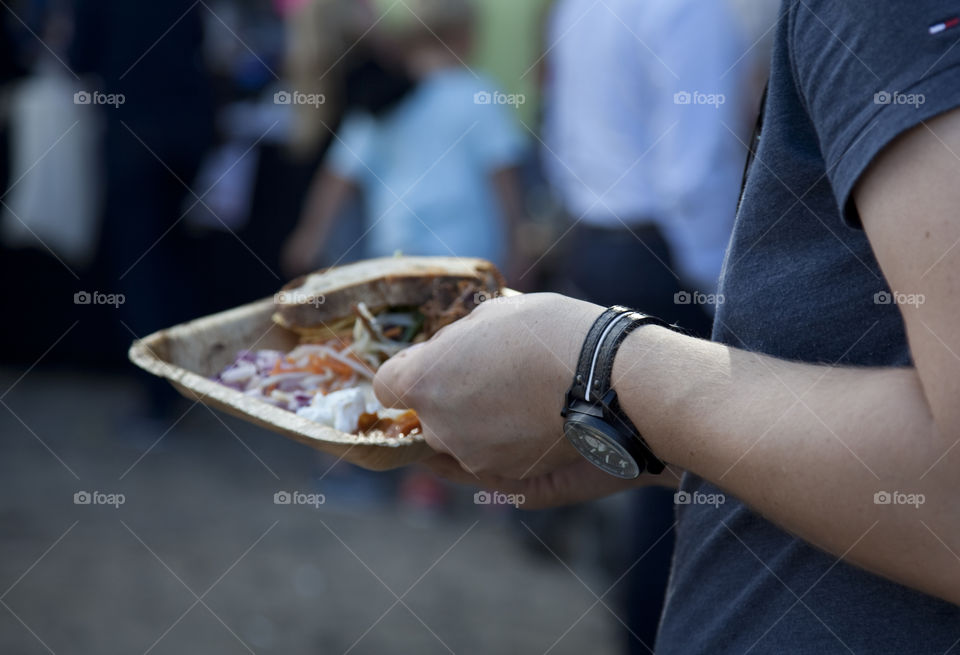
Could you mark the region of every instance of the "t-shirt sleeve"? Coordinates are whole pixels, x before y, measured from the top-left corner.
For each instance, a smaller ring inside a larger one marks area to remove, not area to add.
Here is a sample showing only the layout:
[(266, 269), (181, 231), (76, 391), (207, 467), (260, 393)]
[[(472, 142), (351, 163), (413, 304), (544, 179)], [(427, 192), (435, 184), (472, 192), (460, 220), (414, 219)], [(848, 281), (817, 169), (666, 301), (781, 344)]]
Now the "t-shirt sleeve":
[(487, 92), (486, 97), (493, 99), (487, 103), (473, 101), (475, 126), (470, 133), (471, 148), (480, 163), (486, 170), (493, 171), (518, 164), (522, 157), (526, 142), (519, 126), (519, 119), (514, 115), (517, 102), (525, 101), (522, 95), (495, 94)]
[(351, 113), (345, 117), (325, 157), (325, 165), (334, 174), (357, 183), (366, 175), (373, 164), (376, 124), (374, 117), (364, 113)]
[(848, 225), (860, 226), (860, 219), (850, 195), (855, 185), (874, 157), (899, 134), (960, 105), (960, 7), (935, 0), (916, 0), (895, 3), (860, 0), (798, 2), (792, 18), (790, 48), (797, 86), (816, 132), (839, 209)]

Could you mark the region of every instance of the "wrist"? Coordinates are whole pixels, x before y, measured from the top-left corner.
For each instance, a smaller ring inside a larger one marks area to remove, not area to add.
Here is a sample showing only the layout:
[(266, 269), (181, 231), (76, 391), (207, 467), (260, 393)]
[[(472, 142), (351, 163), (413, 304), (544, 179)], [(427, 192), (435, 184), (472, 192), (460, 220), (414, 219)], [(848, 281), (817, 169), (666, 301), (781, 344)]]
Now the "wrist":
[(683, 337), (670, 329), (654, 324), (648, 324), (636, 329), (624, 340), (614, 358), (611, 377), (611, 387), (616, 390), (622, 409), (636, 427), (655, 455), (666, 462), (682, 466), (675, 448), (676, 444), (664, 432), (664, 410), (658, 404), (660, 400), (655, 392), (663, 386), (664, 364), (666, 346), (670, 340)]
[(623, 306), (615, 305), (606, 309), (594, 320), (585, 337), (580, 349), (573, 380), (566, 394), (562, 412), (564, 434), (571, 446), (592, 464), (612, 476), (623, 479), (634, 479), (644, 473), (657, 474), (664, 470), (665, 463), (655, 454), (623, 407), (614, 377), (613, 370), (619, 349), (630, 334), (650, 324), (655, 324), (674, 329), (658, 318), (635, 311)]

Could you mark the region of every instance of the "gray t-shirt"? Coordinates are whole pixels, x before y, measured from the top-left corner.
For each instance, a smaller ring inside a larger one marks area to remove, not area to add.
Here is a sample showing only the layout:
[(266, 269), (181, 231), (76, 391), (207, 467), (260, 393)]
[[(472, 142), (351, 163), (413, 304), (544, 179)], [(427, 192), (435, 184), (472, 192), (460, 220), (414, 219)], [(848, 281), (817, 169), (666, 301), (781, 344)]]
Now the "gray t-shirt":
[[(898, 134), (960, 104), (960, 5), (942, 0), (914, 0), (896, 3), (877, 0), (785, 0), (778, 25), (763, 128), (726, 259), (720, 287), (726, 302), (718, 307), (713, 339), (733, 346), (786, 359), (839, 365), (904, 366), (912, 363), (897, 305), (882, 303), (889, 291), (850, 200), (853, 185), (879, 151)], [(942, 653), (960, 645), (960, 608), (858, 569), (790, 535), (728, 495), (724, 505), (679, 504), (676, 554), (658, 641), (657, 653)], [(694, 475), (686, 475), (681, 487), (688, 492), (719, 493), (719, 489)], [(861, 467), (853, 456), (839, 466)]]

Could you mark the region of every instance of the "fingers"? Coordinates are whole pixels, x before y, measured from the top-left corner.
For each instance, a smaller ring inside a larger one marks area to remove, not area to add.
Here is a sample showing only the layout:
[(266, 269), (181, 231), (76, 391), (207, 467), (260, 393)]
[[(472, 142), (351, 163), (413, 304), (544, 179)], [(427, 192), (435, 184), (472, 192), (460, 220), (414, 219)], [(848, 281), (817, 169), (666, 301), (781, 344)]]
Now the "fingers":
[(439, 476), (457, 483), (509, 494), (522, 494), (525, 500), (520, 509), (533, 510), (582, 503), (645, 484), (643, 480), (636, 481), (619, 479), (600, 470), (585, 460), (581, 460), (545, 475), (519, 480), (512, 480), (481, 475), (477, 476), (465, 471), (454, 457), (444, 454), (439, 454), (422, 461), (423, 465)]
[(419, 463), (437, 475), (453, 482), (470, 486), (513, 493), (521, 490), (526, 487), (527, 482), (522, 480), (518, 481), (481, 474), (477, 474), (466, 469), (456, 457), (445, 453), (432, 456)]
[(631, 488), (641, 486), (642, 481), (621, 479), (610, 475), (583, 459), (544, 475), (530, 479), (525, 493), (527, 501), (521, 509), (539, 509), (566, 505), (577, 504), (607, 496)]
[(402, 386), (400, 382), (403, 366), (398, 354), (380, 366), (375, 375), (373, 382), (374, 393), (380, 403), (386, 408), (407, 408)]
[(420, 464), (438, 476), (456, 483), (473, 486), (477, 486), (481, 485), (480, 478), (464, 470), (459, 463), (453, 456), (446, 454), (436, 454), (420, 462)]
[(412, 397), (421, 389), (425, 374), (431, 368), (429, 352), (433, 352), (434, 359), (438, 351), (444, 353), (444, 357), (452, 356), (448, 349), (440, 344), (448, 342), (440, 336), (448, 333), (456, 324), (470, 320), (471, 314), (455, 323), (443, 327), (428, 340), (408, 347), (388, 359), (379, 367), (373, 382), (374, 392), (378, 399), (385, 407), (418, 409)]

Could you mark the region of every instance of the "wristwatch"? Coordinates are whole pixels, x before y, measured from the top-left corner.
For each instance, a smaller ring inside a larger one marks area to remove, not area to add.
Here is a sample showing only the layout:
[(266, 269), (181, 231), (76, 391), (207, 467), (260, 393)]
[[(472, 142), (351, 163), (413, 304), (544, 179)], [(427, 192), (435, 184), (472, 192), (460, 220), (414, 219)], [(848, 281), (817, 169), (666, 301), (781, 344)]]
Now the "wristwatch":
[(616, 392), (611, 385), (611, 375), (615, 356), (620, 345), (629, 333), (643, 325), (654, 324), (672, 329), (676, 329), (661, 320), (621, 306), (613, 306), (606, 310), (594, 323), (587, 334), (581, 350), (573, 383), (567, 392), (561, 415), (566, 419), (563, 426), (565, 437), (590, 462), (611, 475), (632, 480), (645, 471), (654, 474), (662, 472), (665, 465), (653, 453), (629, 418), (621, 409)]

